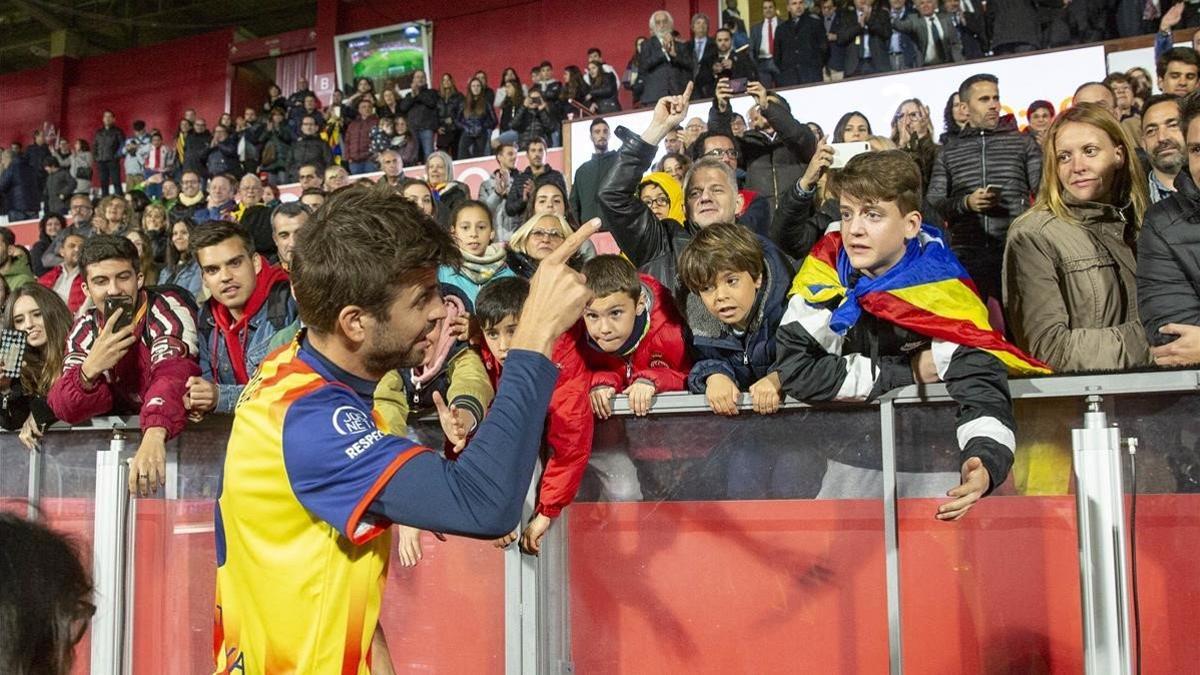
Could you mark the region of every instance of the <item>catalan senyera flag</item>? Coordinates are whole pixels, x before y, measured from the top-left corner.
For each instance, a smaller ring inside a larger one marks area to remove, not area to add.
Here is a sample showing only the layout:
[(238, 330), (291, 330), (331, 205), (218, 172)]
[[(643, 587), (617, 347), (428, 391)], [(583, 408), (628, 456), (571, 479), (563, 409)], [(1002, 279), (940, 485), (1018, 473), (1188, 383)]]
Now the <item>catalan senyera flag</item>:
[(924, 223), (917, 237), (909, 240), (904, 257), (892, 268), (877, 278), (856, 275), (844, 250), (841, 232), (827, 233), (810, 251), (793, 282), (790, 295), (798, 295), (811, 305), (823, 305), (841, 298), (831, 318), (830, 329), (843, 336), (865, 311), (878, 318), (929, 337), (983, 350), (999, 358), (1014, 375), (1050, 374), (1049, 367), (1021, 351), (990, 325), (986, 308), (966, 270), (947, 247), (939, 231)]

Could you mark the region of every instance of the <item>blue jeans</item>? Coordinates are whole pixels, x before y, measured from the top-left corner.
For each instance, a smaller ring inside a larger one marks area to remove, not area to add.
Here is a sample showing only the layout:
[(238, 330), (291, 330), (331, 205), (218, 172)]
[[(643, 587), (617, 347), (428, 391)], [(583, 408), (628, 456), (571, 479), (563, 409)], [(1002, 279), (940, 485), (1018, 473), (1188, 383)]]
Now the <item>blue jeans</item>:
[(8, 215), (9, 223), (28, 220), (38, 220), (38, 212), (34, 211), (30, 212), (17, 210), (9, 210)]
[(416, 136), (420, 143), (422, 155), (422, 160), (426, 159), (431, 154), (435, 151), (434, 134), (434, 130), (430, 129), (416, 130)]
[(369, 161), (363, 162), (349, 162), (349, 173), (352, 175), (364, 174), (378, 171), (379, 167), (375, 162)]

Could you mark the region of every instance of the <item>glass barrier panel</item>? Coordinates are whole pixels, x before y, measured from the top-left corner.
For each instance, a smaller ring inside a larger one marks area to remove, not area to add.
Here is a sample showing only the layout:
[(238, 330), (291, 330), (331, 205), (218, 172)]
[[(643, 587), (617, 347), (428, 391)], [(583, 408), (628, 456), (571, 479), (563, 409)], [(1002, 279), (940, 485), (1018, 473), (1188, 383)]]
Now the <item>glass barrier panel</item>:
[[(110, 430), (76, 431), (49, 429), (41, 439), (42, 467), (40, 485), (41, 497), (40, 512), (42, 520), (52, 528), (69, 536), (77, 546), (85, 568), (91, 571), (94, 534), (96, 451), (108, 449), (112, 434)], [(90, 631), (76, 647), (73, 673), (84, 674), (90, 672)], [(5, 440), (11, 436), (16, 441), (15, 435), (4, 434)]]
[[(1142, 671), (1148, 675), (1187, 672), (1200, 662), (1200, 646), (1193, 637), (1200, 631), (1200, 615), (1195, 610), (1200, 601), (1200, 560), (1196, 555), (1196, 544), (1200, 539), (1200, 393), (1187, 393), (1106, 397), (1105, 402), (1110, 424), (1117, 424), (1123, 438), (1138, 438), (1138, 449), (1133, 458), (1137, 492), (1135, 503), (1130, 455), (1122, 448), (1128, 534), (1135, 543), (1136, 559), (1130, 558), (1131, 593), (1136, 594), (1138, 611), (1131, 620), (1136, 650), (1138, 623), (1141, 629)], [(1136, 584), (1132, 567), (1136, 561)]]
[(0, 509), (23, 516), (28, 514), (27, 504), (29, 488), (30, 452), (19, 440), (16, 432), (1, 432), (0, 437)]
[(950, 402), (896, 405), (898, 518), (898, 530), (905, 672), (918, 675), (953, 672), (1078, 673), (1083, 669), (1078, 546), (1075, 499), (1072, 493), (1071, 428), (1082, 426), (1083, 398), (1016, 400), (1016, 447), (1014, 463), (1007, 479), (956, 523), (936, 520), (937, 507), (950, 500), (945, 493), (960, 483), (961, 460), (956, 433), (956, 406)]
[(888, 664), (887, 631), (881, 491), (837, 494), (825, 480), (835, 459), (879, 446), (879, 408), (788, 409), (768, 417), (744, 410), (737, 418), (718, 417), (707, 410), (702, 397), (695, 397), (698, 412), (658, 415), (648, 418), (616, 417), (599, 424), (591, 460), (578, 501), (564, 512), (569, 528), (570, 615), (574, 669), (582, 673), (665, 672), (730, 673), (794, 673), (801, 662), (805, 672), (885, 672)]

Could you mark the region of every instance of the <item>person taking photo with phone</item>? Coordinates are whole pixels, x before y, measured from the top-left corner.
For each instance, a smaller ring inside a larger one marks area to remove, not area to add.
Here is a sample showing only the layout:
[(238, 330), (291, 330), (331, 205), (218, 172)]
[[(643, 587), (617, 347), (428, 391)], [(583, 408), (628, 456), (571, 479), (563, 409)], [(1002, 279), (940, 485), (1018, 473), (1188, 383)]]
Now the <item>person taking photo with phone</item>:
[(93, 306), (77, 318), (68, 334), (62, 375), (51, 387), (47, 398), (54, 414), (65, 423), (76, 424), (102, 414), (140, 414), (141, 441), (130, 466), (129, 491), (145, 497), (165, 483), (165, 442), (181, 432), (187, 420), (184, 398), (188, 378), (201, 374), (197, 361), (196, 312), (193, 302), (181, 290), (169, 287), (144, 289), (137, 250), (132, 242), (121, 236), (95, 235), (84, 244), (80, 259), (85, 289)]
[(0, 414), (0, 427), (10, 431), (20, 431), (19, 439), (29, 450), (34, 450), (45, 428), (57, 420), (47, 401), (47, 394), (52, 384), (61, 375), (67, 334), (71, 326), (71, 314), (63, 300), (53, 290), (37, 284), (28, 284), (11, 293), (5, 307), (5, 333), (16, 333), (2, 340), (6, 344), (14, 337), (25, 342), (19, 361), (11, 362), (6, 358), (0, 358)]

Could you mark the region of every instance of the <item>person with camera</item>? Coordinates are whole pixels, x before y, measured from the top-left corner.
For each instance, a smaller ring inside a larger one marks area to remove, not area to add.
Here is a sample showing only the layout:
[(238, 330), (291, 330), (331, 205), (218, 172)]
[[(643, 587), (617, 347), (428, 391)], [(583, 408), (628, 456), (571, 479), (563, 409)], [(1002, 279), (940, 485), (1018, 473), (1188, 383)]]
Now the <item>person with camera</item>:
[(197, 361), (196, 312), (193, 302), (180, 290), (168, 287), (144, 288), (138, 252), (133, 243), (124, 237), (96, 234), (85, 243), (80, 259), (85, 289), (94, 306), (76, 319), (68, 334), (62, 375), (50, 388), (47, 399), (54, 414), (65, 423), (78, 424), (98, 415), (140, 413), (141, 444), (130, 464), (129, 491), (144, 496), (165, 484), (165, 442), (181, 433), (188, 417), (183, 403), (188, 378), (201, 374)]
[(525, 98), (523, 106), (516, 114), (512, 121), (511, 128), (519, 133), (519, 146), (523, 149), (527, 148), (534, 139), (550, 139), (558, 129), (559, 121), (548, 104), (545, 95), (540, 90), (535, 88), (530, 91), (529, 95)]

